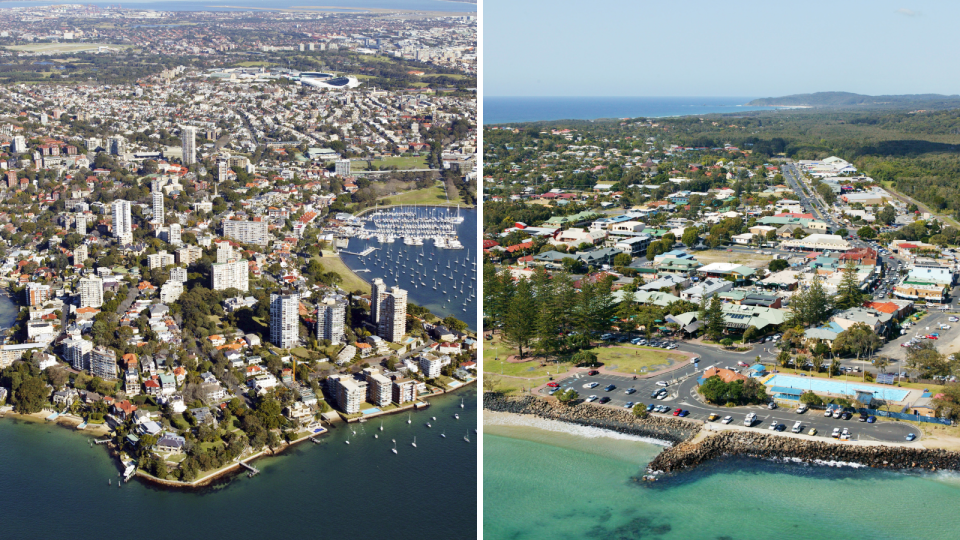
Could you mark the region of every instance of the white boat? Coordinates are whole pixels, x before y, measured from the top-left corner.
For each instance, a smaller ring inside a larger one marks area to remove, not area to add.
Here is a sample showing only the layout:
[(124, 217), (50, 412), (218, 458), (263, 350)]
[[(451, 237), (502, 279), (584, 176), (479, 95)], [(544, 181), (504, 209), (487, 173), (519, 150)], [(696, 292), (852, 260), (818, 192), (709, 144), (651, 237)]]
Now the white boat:
[(416, 442), (416, 437), (414, 437), (414, 439), (412, 443), (413, 448), (414, 447), (417, 447)]
[(391, 450), (394, 454), (396, 454), (398, 453), (396, 447), (396, 442), (397, 441), (393, 440), (394, 446)]

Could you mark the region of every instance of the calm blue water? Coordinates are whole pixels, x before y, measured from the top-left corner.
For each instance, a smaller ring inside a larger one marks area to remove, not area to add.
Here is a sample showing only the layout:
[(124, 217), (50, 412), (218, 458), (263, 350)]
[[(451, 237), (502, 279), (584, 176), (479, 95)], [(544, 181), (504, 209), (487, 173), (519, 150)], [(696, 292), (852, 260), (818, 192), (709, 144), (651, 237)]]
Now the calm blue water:
[(777, 386), (811, 391), (854, 396), (858, 390), (873, 392), (875, 398), (892, 401), (901, 401), (909, 394), (909, 390), (890, 388), (878, 388), (873, 385), (823, 379), (812, 377), (798, 377), (781, 374), (777, 374), (767, 381), (768, 386)]
[[(117, 465), (102, 447), (91, 447), (84, 435), (61, 427), (0, 419), (0, 539), (61, 539), (84, 540), (118, 536), (146, 540), (174, 538), (248, 540), (295, 539), (373, 539), (406, 540), (475, 538), (477, 529), (477, 412), (475, 387), (433, 399), (429, 408), (411, 414), (412, 424), (407, 424), (407, 414), (382, 417), (384, 431), (379, 432), (380, 418), (346, 428), (341, 424), (329, 434), (320, 437), (321, 444), (302, 443), (282, 455), (255, 461), (262, 474), (252, 478), (240, 475), (218, 486), (196, 491), (173, 491), (135, 480), (117, 489)], [(391, 438), (396, 440), (398, 455), (391, 454)], [(417, 448), (410, 446), (416, 436)], [(461, 396), (466, 406), (460, 409)]]
[(776, 109), (772, 107), (748, 107), (742, 105), (756, 98), (746, 97), (499, 97), (485, 96), (483, 100), (483, 125), (573, 119), (588, 120), (604, 118), (666, 117), (716, 113), (733, 113), (754, 110)]
[[(145, 9), (161, 11), (240, 11), (251, 8), (282, 9), (315, 5), (320, 6), (328, 3), (306, 2), (302, 0), (281, 0), (268, 2), (264, 0), (168, 0), (163, 1), (149, 0), (120, 1), (114, 0), (89, 0), (81, 3), (85, 5), (110, 6), (118, 5), (127, 9)], [(435, 0), (339, 0), (333, 3), (338, 7), (422, 10), (453, 12), (476, 12), (476, 4)], [(0, 3), (0, 8), (31, 7), (64, 4), (59, 0), (39, 0), (37, 1), (16, 1)]]
[[(458, 238), (465, 248), (460, 250), (434, 249), (432, 241), (425, 241), (423, 246), (407, 246), (400, 237), (393, 243), (380, 243), (375, 239), (365, 240), (357, 238), (350, 239), (348, 250), (358, 254), (368, 247), (379, 248), (374, 253), (363, 257), (340, 252), (343, 262), (354, 271), (367, 269), (371, 272), (358, 272), (358, 276), (370, 283), (375, 278), (382, 278), (387, 286), (397, 285), (408, 291), (408, 301), (430, 309), (431, 313), (443, 317), (451, 315), (468, 324), (469, 328), (477, 330), (477, 324), (479, 281), (474, 279), (479, 272), (473, 263), (477, 261), (477, 228), (478, 214), (476, 209), (460, 209), (460, 215), (464, 217), (463, 223), (458, 226)], [(444, 212), (456, 213), (456, 209), (431, 207), (427, 211), (435, 213)], [(416, 263), (419, 257), (424, 266)], [(433, 290), (435, 278), (438, 288)]]

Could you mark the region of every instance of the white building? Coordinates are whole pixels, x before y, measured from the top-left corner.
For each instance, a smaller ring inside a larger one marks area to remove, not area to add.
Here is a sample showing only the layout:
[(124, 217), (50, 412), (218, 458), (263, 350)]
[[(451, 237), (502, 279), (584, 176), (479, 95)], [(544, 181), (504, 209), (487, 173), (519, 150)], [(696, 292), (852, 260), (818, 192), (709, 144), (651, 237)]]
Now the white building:
[(196, 157), (196, 128), (192, 126), (184, 126), (182, 130), (182, 163), (185, 165), (195, 164), (197, 162)]
[(97, 347), (92, 350), (90, 360), (90, 368), (91, 374), (104, 380), (116, 380), (117, 365), (115, 351), (101, 347)]
[(114, 235), (122, 245), (132, 244), (133, 240), (132, 228), (131, 207), (129, 201), (121, 200), (117, 200), (112, 203), (113, 231)]
[(87, 307), (100, 308), (103, 303), (103, 282), (101, 278), (97, 277), (87, 277), (79, 280), (78, 287), (80, 295), (80, 308)]
[(241, 259), (229, 262), (221, 263), (216, 263), (211, 265), (211, 288), (214, 290), (225, 290), (231, 288), (244, 292), (248, 291), (249, 285), (249, 267), (246, 260)]
[(275, 345), (282, 348), (293, 348), (299, 343), (299, 320), (298, 316), (299, 304), (299, 297), (298, 293), (279, 294), (273, 293), (271, 297), (270, 310), (270, 326), (271, 342)]
[(365, 375), (368, 386), (368, 391), (367, 400), (373, 404), (382, 407), (390, 404), (392, 400), (392, 380), (380, 373), (377, 369), (368, 368), (363, 370)]
[(337, 400), (337, 404), (341, 411), (347, 414), (354, 414), (360, 412), (360, 406), (366, 398), (368, 382), (364, 381), (358, 381), (352, 378), (352, 376), (334, 375), (327, 379), (335, 385), (333, 391)]
[(240, 243), (253, 244), (261, 246), (266, 246), (269, 242), (269, 224), (265, 221), (223, 220), (223, 236), (234, 240)]
[(345, 326), (346, 310), (347, 304), (345, 300), (341, 298), (327, 298), (321, 302), (318, 309), (317, 322), (317, 340), (328, 340), (334, 344), (339, 344), (344, 343), (345, 337)]
[(434, 378), (441, 375), (442, 359), (432, 354), (424, 354), (419, 357), (419, 366), (427, 379)]
[(147, 256), (148, 264), (149, 269), (161, 269), (174, 264), (174, 255), (171, 253), (167, 253), (164, 249), (159, 252)]
[(152, 199), (153, 221), (161, 226), (164, 222), (164, 195), (160, 185), (160, 180), (154, 179), (152, 182), (151, 192), (152, 190)]
[(64, 342), (64, 356), (67, 362), (75, 369), (79, 371), (90, 369), (91, 359), (91, 353), (93, 349), (93, 345), (91, 341), (80, 339), (70, 339)]
[(395, 343), (400, 341), (405, 333), (406, 321), (407, 291), (395, 286), (388, 290), (382, 280), (378, 278), (372, 283), (371, 304), (371, 322), (377, 325), (377, 334), (384, 339)]
[(351, 175), (351, 163), (349, 159), (342, 159), (335, 162), (335, 173), (337, 176), (344, 177)]

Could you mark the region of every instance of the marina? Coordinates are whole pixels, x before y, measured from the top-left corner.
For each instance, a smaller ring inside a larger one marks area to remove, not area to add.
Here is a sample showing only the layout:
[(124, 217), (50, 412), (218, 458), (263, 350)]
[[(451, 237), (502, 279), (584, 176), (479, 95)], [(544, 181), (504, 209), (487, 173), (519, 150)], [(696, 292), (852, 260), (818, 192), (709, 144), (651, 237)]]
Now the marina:
[(364, 272), (368, 281), (381, 277), (388, 286), (396, 285), (408, 291), (410, 301), (427, 308), (438, 317), (453, 316), (467, 323), (470, 328), (477, 329), (477, 298), (479, 287), (477, 280), (476, 210), (432, 207), (405, 207), (375, 211), (356, 220), (363, 223), (348, 239), (348, 246), (340, 251), (341, 260), (355, 272)]

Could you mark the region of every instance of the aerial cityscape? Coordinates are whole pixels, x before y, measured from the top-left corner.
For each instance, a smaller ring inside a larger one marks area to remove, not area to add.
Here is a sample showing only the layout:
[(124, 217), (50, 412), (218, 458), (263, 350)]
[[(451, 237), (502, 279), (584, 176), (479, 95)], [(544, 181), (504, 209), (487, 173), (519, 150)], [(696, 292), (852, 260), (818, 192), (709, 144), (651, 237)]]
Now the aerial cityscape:
[[(726, 12), (717, 5), (640, 6), (614, 1), (595, 11), (563, 6), (485, 2), (482, 137), (483, 458), (484, 538), (541, 538), (545, 529), (558, 538), (738, 538), (951, 537), (958, 520), (927, 507), (908, 517), (876, 510), (909, 498), (947, 506), (960, 502), (960, 407), (960, 307), (954, 289), (960, 268), (960, 177), (956, 172), (958, 101), (952, 85), (911, 67), (913, 92), (872, 67), (891, 47), (869, 29), (888, 24), (908, 34), (937, 27), (930, 11), (867, 9), (853, 18), (866, 26), (851, 37), (867, 49), (844, 48), (842, 63), (859, 67), (856, 83), (798, 74), (822, 56), (818, 43), (789, 53), (766, 45), (766, 37), (811, 36), (805, 23), (782, 7)], [(717, 42), (768, 66), (773, 77), (747, 76), (707, 53)], [(670, 40), (670, 59), (656, 66), (624, 51), (651, 50)], [(574, 28), (597, 35), (594, 42), (550, 40)], [(560, 65), (585, 64), (592, 76), (572, 78)], [(868, 494), (869, 512), (857, 513), (856, 493)], [(809, 5), (846, 17), (848, 6)], [(553, 8), (548, 24), (531, 14)], [(732, 27), (756, 30), (745, 35), (730, 35)], [(919, 59), (921, 51), (897, 41)], [(679, 38), (677, 28), (697, 28)], [(644, 20), (640, 33), (626, 29)]]
[[(128, 516), (130, 526), (148, 516), (132, 509), (168, 501), (196, 535), (249, 538), (309, 532), (318, 526), (309, 519), (292, 519), (275, 529), (271, 519), (241, 528), (206, 515), (214, 509), (262, 498), (258, 512), (279, 516), (288, 497), (319, 504), (349, 480), (371, 491), (339, 496), (326, 507), (343, 518), (322, 520), (328, 534), (382, 535), (401, 519), (413, 521), (401, 537), (421, 537), (426, 525), (447, 537), (472, 537), (476, 527), (477, 351), (477, 26), (475, 5), (450, 3), (431, 10), (413, 6), (329, 9), (240, 7), (228, 10), (161, 11), (152, 6), (27, 4), (1, 9), (0, 56), (0, 198), (0, 329), (0, 440), (0, 469), (27, 474), (38, 491), (85, 492)], [(24, 505), (23, 497), (3, 492), (5, 535), (54, 537), (93, 534), (103, 518), (93, 511), (69, 524)], [(417, 489), (427, 499), (454, 500), (467, 510), (438, 517), (400, 505), (358, 525), (356, 509), (375, 491), (400, 493), (404, 485), (430, 483)], [(59, 448), (60, 469), (31, 461)]]

